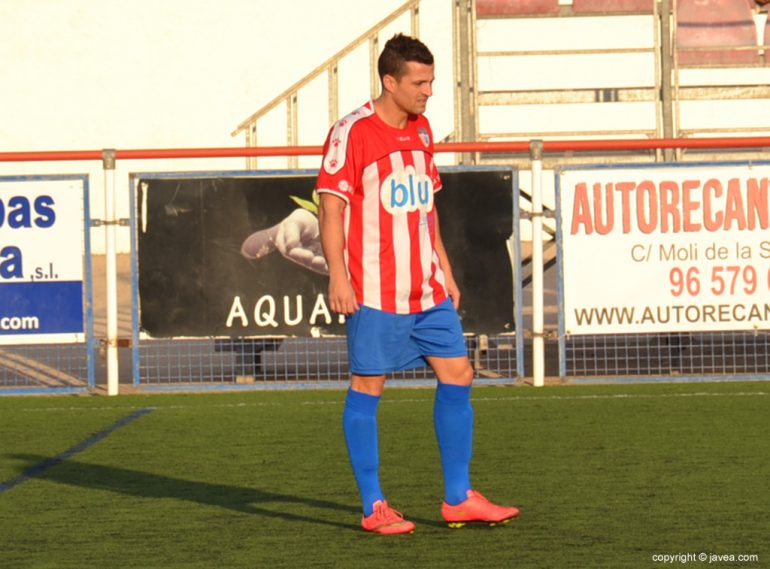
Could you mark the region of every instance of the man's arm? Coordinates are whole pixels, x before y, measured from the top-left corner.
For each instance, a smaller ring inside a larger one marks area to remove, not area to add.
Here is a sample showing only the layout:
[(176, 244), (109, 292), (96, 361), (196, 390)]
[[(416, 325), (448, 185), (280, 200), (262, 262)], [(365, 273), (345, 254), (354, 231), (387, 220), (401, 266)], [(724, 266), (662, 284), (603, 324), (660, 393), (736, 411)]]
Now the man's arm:
[(347, 204), (343, 199), (332, 194), (322, 192), (320, 197), (319, 218), (321, 243), (328, 267), (329, 273), (329, 297), (331, 308), (335, 312), (348, 315), (352, 314), (359, 308), (356, 300), (354, 291), (349, 281), (344, 259), (344, 240), (343, 211)]
[(439, 258), (440, 265), (444, 273), (445, 277), (447, 291), (454, 305), (455, 309), (459, 309), (460, 299), (461, 293), (454, 279), (450, 262), (442, 240), (439, 225), (439, 221), (438, 210), (434, 211), (435, 235), (435, 241), (434, 246)]

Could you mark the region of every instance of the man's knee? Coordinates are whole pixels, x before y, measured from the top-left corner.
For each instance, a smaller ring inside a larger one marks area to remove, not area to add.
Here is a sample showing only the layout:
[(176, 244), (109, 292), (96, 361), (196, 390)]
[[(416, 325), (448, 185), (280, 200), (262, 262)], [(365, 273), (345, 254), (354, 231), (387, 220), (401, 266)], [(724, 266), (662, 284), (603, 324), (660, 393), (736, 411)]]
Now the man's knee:
[(427, 358), (439, 381), (443, 383), (468, 386), (472, 383), (474, 375), (474, 371), (467, 357), (462, 357), (453, 358)]
[(354, 391), (375, 396), (381, 396), (384, 390), (385, 379), (386, 379), (385, 375), (373, 376), (365, 376), (353, 374), (351, 378), (351, 389)]
[(459, 385), (470, 385), (473, 381), (474, 375), (474, 371), (472, 367), (469, 362), (458, 374), (456, 382)]

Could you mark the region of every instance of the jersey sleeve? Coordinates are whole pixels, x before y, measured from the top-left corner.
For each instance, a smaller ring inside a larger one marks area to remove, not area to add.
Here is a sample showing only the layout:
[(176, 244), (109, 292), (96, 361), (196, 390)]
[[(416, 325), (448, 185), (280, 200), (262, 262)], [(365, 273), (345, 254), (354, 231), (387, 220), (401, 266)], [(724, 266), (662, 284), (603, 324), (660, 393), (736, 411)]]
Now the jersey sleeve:
[(322, 165), (316, 183), (316, 192), (321, 193), (331, 193), (349, 202), (354, 192), (355, 187), (357, 162), (355, 155), (355, 145), (351, 143), (351, 129), (347, 127), (343, 120), (334, 125), (330, 131), (324, 146)]

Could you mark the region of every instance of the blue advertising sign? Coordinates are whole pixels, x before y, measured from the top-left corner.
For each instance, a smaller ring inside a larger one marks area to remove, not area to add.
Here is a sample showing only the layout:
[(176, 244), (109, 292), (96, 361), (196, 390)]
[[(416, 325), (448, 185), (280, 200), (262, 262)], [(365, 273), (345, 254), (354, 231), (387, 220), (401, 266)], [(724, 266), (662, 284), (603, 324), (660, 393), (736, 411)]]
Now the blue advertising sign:
[(87, 178), (83, 176), (62, 176), (58, 177), (0, 177), (0, 344), (28, 343), (32, 341), (39, 343), (82, 340), (84, 332), (84, 266), (86, 251), (84, 232), (86, 204)]

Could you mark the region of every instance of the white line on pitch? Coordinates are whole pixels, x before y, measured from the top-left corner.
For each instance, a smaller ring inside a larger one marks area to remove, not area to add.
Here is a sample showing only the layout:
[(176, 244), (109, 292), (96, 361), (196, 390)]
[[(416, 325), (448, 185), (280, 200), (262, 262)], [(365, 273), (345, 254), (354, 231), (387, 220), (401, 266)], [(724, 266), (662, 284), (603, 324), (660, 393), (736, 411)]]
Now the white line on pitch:
[[(762, 397), (770, 395), (770, 393), (762, 391), (753, 392), (715, 393), (703, 392), (660, 394), (632, 394), (634, 393), (580, 395), (524, 396), (472, 397), (473, 403), (492, 402), (521, 401), (565, 401), (598, 400), (651, 399), (685, 398), (732, 397)], [(287, 402), (249, 402), (217, 404), (205, 406), (192, 405), (142, 406), (115, 406), (81, 407), (72, 406), (66, 407), (48, 407), (23, 409), (30, 412), (67, 411), (81, 411), (132, 410), (142, 408), (151, 408), (158, 411), (203, 408), (278, 407), (288, 405), (320, 406), (327, 405), (343, 405), (344, 399), (338, 400)], [(420, 403), (432, 401), (432, 396), (423, 398), (388, 399), (386, 395), (381, 402), (387, 404), (410, 403)]]

